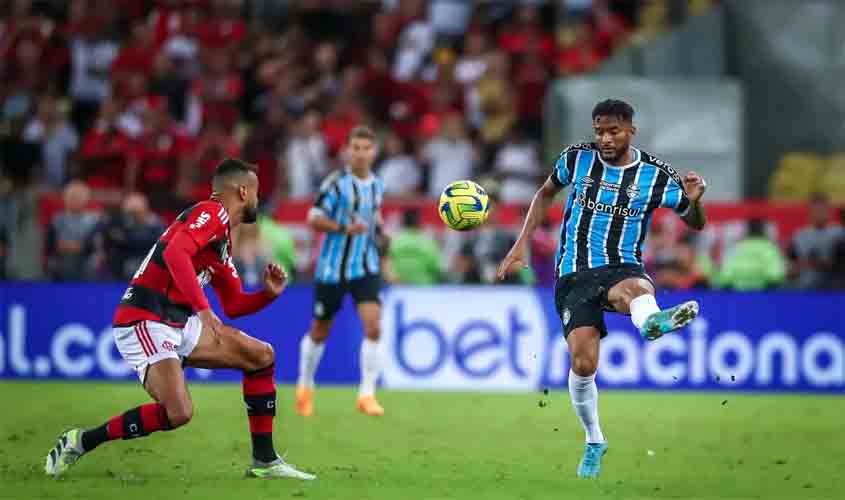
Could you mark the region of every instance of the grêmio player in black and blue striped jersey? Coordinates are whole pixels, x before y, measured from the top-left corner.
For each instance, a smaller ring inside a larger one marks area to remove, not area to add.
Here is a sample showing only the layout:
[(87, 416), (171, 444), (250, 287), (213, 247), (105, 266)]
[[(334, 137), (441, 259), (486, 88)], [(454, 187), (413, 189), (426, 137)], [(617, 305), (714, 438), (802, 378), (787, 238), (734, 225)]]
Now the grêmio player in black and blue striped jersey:
[(556, 258), (557, 280), (555, 288), (556, 308), (561, 318), (571, 360), (569, 390), (573, 405), (586, 433), (585, 451), (577, 470), (578, 477), (598, 477), (607, 445), (599, 424), (595, 377), (599, 356), (599, 340), (607, 334), (603, 316), (605, 311), (629, 314), (644, 339), (653, 340), (687, 325), (698, 313), (698, 302), (691, 301), (661, 311), (656, 302), (654, 284), (645, 272), (642, 263), (642, 248), (654, 211), (661, 207), (671, 208), (692, 228), (699, 230), (705, 225), (705, 214), (700, 202), (706, 188), (705, 180), (694, 172), (681, 176), (670, 164), (632, 146), (631, 141), (636, 132), (633, 122), (634, 110), (627, 102), (606, 99), (596, 105), (592, 113), (595, 142), (569, 146), (562, 152), (551, 175), (535, 195), (519, 238), (499, 267), (499, 278), (528, 263), (528, 242), (559, 191), (571, 184), (560, 231), (560, 244)]

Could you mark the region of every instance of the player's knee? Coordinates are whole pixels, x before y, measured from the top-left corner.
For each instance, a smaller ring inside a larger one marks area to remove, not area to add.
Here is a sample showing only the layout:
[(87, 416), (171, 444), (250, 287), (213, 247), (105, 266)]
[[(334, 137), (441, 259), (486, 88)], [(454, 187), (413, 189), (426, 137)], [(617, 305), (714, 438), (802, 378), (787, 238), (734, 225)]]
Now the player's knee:
[(585, 377), (590, 376), (596, 372), (598, 361), (591, 356), (576, 355), (571, 356), (571, 368), (574, 373), (580, 376)]
[(317, 323), (311, 328), (310, 335), (313, 341), (318, 344), (325, 342), (329, 335), (330, 329), (328, 326)]
[(243, 368), (244, 370), (249, 371), (261, 370), (274, 364), (275, 360), (275, 355), (273, 347), (269, 343), (258, 341), (250, 345)]
[(258, 348), (257, 356), (258, 364), (260, 365), (259, 369), (265, 367), (272, 365), (275, 361), (275, 353), (272, 345), (266, 342), (261, 342)]
[(365, 325), (365, 334), (367, 338), (374, 341), (379, 340), (381, 333), (380, 322), (373, 322)]
[(192, 419), (193, 413), (193, 409), (192, 404), (189, 400), (185, 401), (181, 401), (165, 404), (165, 409), (171, 428), (177, 428), (185, 425)]

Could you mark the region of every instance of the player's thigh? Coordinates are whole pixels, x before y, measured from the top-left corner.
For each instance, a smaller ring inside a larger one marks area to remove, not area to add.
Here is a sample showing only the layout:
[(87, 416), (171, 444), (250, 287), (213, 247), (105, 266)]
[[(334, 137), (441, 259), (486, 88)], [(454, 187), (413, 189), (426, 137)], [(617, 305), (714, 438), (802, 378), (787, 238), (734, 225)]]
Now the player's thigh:
[(380, 298), (380, 294), (382, 287), (382, 278), (378, 275), (370, 275), (361, 279), (353, 281), (350, 285), (350, 290), (365, 331), (365, 335), (376, 340), (380, 335), (381, 302)]
[(324, 283), (316, 282), (314, 285), (314, 302), (313, 315), (315, 322), (321, 322), (321, 327), (327, 325), (330, 327), (333, 319), (341, 308), (343, 299), (347, 292), (347, 285), (340, 283)]
[(635, 298), (647, 294), (655, 295), (655, 288), (651, 281), (644, 275), (632, 276), (622, 279), (610, 287), (607, 296), (607, 300), (610, 306), (617, 312), (624, 314), (630, 314), (630, 302)]
[(571, 332), (582, 327), (591, 327), (597, 329), (601, 338), (607, 334), (604, 319), (604, 313), (601, 296), (603, 292), (603, 288), (594, 271), (586, 271), (570, 274), (559, 278), (555, 286), (555, 305), (563, 326), (564, 336), (568, 338)]
[(271, 345), (248, 335), (236, 328), (227, 325), (223, 327), (223, 332), (219, 335), (204, 327), (196, 346), (186, 359), (186, 365), (191, 367), (211, 369), (236, 369), (246, 371), (253, 371), (269, 367), (274, 361), (274, 353)]
[(177, 358), (167, 358), (147, 366), (144, 383), (144, 387), (151, 397), (164, 407), (171, 425), (178, 426), (186, 423), (192, 418), (192, 402), (185, 379), (181, 361)]

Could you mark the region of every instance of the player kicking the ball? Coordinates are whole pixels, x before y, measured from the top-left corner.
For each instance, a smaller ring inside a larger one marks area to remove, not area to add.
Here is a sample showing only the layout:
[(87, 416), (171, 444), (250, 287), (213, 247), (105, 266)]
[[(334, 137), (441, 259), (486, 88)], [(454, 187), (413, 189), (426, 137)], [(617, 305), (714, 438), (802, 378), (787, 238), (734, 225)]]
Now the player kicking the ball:
[(380, 255), (386, 247), (386, 239), (382, 234), (380, 209), (384, 191), (382, 181), (370, 172), (376, 153), (375, 133), (365, 127), (356, 127), (350, 133), (346, 148), (349, 164), (347, 168), (331, 175), (324, 180), (314, 206), (308, 216), (308, 223), (314, 230), (327, 233), (321, 248), (315, 272), (314, 320), (309, 331), (303, 338), (300, 345), (299, 375), (296, 392), (296, 412), (304, 417), (313, 415), (314, 376), (323, 353), (334, 317), (341, 307), (344, 296), (348, 293), (352, 296), (364, 329), (364, 336), (360, 353), (361, 380), (357, 403), (358, 410), (366, 415), (381, 416), (385, 412), (375, 397), (375, 389), (380, 370), (379, 344), (381, 307), (379, 295), (382, 283), (380, 271)]
[(662, 311), (655, 301), (655, 286), (643, 270), (641, 250), (654, 210), (660, 207), (672, 208), (691, 228), (700, 229), (705, 225), (705, 216), (700, 201), (706, 187), (705, 181), (693, 171), (682, 177), (667, 163), (630, 145), (636, 129), (632, 122), (634, 111), (629, 104), (615, 99), (597, 103), (592, 113), (596, 143), (572, 145), (563, 151), (551, 175), (534, 197), (518, 240), (499, 267), (499, 278), (528, 262), (528, 246), (534, 231), (542, 221), (556, 194), (567, 185), (573, 185), (567, 201), (561, 227), (561, 239), (556, 259), (558, 277), (555, 288), (556, 307), (561, 318), (571, 360), (569, 390), (573, 406), (586, 432), (585, 450), (577, 470), (578, 477), (590, 478), (599, 476), (603, 456), (609, 448), (599, 425), (597, 388), (595, 378), (599, 356), (599, 340), (607, 334), (602, 312), (607, 311), (629, 314), (642, 337), (651, 341), (688, 324), (698, 313), (698, 302), (690, 301)]
[(193, 407), (183, 372), (183, 365), (200, 368), (240, 370), (243, 374), (243, 399), (246, 404), (253, 449), (253, 463), (246, 473), (254, 478), (287, 477), (310, 480), (316, 477), (298, 470), (278, 456), (273, 445), (272, 430), (276, 407), (276, 392), (274, 380), (274, 352), (271, 346), (223, 323), (210, 308), (202, 287), (210, 282), (220, 297), (225, 313), (233, 318), (255, 313), (271, 303), (285, 289), (286, 277), (279, 265), (269, 264), (264, 275), (264, 290), (254, 293), (244, 293), (230, 255), (232, 247), (230, 231), (241, 223), (254, 223), (257, 217), (258, 183), (255, 166), (238, 160), (226, 159), (217, 166), (212, 183), (212, 197), (185, 210), (158, 240), (140, 266), (123, 296), (113, 319), (114, 338), (121, 355), (136, 371), (143, 386), (155, 402), (142, 405), (115, 416), (100, 426), (88, 429), (72, 429), (64, 432), (46, 458), (45, 473), (54, 476), (62, 474), (83, 456), (107, 441), (143, 437), (157, 431), (169, 431), (187, 424), (192, 418)]

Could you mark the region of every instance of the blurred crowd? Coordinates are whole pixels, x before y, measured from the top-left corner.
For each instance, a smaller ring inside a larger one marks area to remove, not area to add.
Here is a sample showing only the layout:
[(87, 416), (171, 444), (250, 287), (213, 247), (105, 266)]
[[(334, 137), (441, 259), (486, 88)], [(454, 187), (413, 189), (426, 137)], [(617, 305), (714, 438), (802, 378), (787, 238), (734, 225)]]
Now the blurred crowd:
[(504, 201), (525, 201), (540, 174), (538, 146), (541, 135), (543, 97), (551, 78), (591, 72), (629, 37), (638, 15), (637, 2), (601, 0), (522, 1), (396, 0), (347, 2), (332, 1), (206, 0), (9, 0), (0, 27), (0, 118), (3, 140), (3, 172), (16, 183), (37, 182), (58, 190), (71, 179), (85, 181), (99, 198), (114, 203), (121, 193), (136, 191), (146, 194), (155, 212), (167, 214), (208, 195), (209, 172), (220, 158), (237, 155), (260, 165), (263, 198), (269, 203), (280, 198), (310, 198), (320, 178), (343, 163), (341, 146), (352, 126), (366, 122), (383, 133), (385, 146), (378, 165), (392, 197), (435, 195), (448, 180), (488, 173), (502, 180)]
[[(270, 260), (280, 261), (296, 280), (308, 281), (317, 241), (300, 228), (281, 225), (271, 216), (281, 200), (310, 200), (321, 178), (344, 164), (343, 144), (350, 128), (365, 123), (379, 131), (381, 148), (376, 166), (391, 200), (435, 198), (444, 184), (458, 178), (479, 178), (493, 195), (493, 206), (527, 203), (547, 171), (541, 153), (543, 97), (552, 80), (592, 72), (622, 46), (711, 5), (712, 0), (528, 0), (471, 2), (459, 0), (9, 0), (0, 7), (0, 277), (123, 281), (131, 276), (167, 223), (191, 202), (208, 197), (211, 171), (220, 159), (234, 155), (260, 165), (262, 216), (258, 225), (241, 230), (236, 239), (237, 264), (248, 287), (260, 284), (262, 267)], [(716, 287), (750, 290), (789, 286), (808, 288), (845, 288), (845, 213), (837, 216), (823, 197), (814, 199), (810, 223), (784, 248), (764, 221), (752, 220), (727, 244), (713, 245), (706, 235), (696, 235), (655, 223), (646, 251), (646, 266), (658, 285), (667, 288)], [(424, 227), (419, 210), (410, 209), (391, 221), (392, 245), (386, 260), (387, 278), (395, 283), (492, 283), (498, 263), (513, 243), (518, 228), (499, 224), (495, 208), (486, 227), (467, 236)], [(532, 268), (510, 278), (513, 283), (552, 284), (559, 229), (548, 220), (532, 240)], [(44, 192), (61, 193), (60, 207), (46, 219), (39, 212)]]

